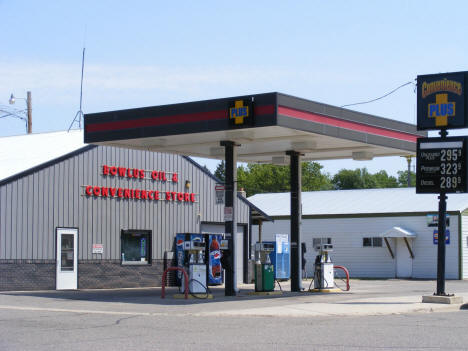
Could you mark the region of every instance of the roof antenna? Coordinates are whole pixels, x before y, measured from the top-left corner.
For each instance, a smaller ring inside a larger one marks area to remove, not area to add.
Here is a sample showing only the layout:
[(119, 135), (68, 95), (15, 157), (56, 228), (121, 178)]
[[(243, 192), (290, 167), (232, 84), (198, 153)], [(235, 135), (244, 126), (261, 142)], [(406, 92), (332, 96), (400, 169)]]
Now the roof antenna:
[(81, 121), (83, 116), (82, 105), (82, 97), (83, 85), (84, 67), (85, 51), (85, 47), (83, 47), (82, 60), (81, 80), (80, 95), (80, 101), (79, 110), (76, 114), (73, 120), (68, 129), (68, 133), (69, 132), (75, 122), (78, 122), (78, 126), (80, 130), (81, 128)]

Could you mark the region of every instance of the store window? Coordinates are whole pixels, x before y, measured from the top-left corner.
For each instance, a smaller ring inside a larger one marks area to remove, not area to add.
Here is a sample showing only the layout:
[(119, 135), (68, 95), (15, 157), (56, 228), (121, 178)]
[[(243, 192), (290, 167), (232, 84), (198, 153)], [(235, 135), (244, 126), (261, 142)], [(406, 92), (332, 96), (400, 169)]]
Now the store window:
[(363, 240), (363, 247), (382, 247), (382, 238), (378, 237), (364, 237)]
[(145, 230), (121, 230), (121, 260), (122, 264), (137, 265), (144, 265), (151, 264), (151, 231)]

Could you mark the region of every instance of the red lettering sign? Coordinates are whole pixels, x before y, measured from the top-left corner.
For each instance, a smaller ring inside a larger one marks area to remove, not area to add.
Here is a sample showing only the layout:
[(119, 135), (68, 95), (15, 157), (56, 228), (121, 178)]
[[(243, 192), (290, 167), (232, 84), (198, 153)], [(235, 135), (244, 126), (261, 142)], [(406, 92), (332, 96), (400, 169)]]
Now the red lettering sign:
[(100, 194), (100, 187), (96, 186), (93, 188), (93, 193), (95, 196), (99, 196)]
[[(111, 187), (86, 185), (88, 186), (83, 186), (85, 195), (89, 197), (103, 197), (133, 199), (148, 200), (152, 200), (156, 201), (161, 200), (160, 193), (158, 190), (149, 190), (122, 188), (115, 188)], [(195, 202), (195, 193), (168, 191), (163, 193), (164, 201), (189, 202)], [(110, 168), (108, 168), (109, 172), (110, 175)]]
[(132, 178), (145, 179), (145, 172), (151, 172), (151, 179), (165, 182), (168, 181), (168, 174), (172, 176), (170, 178), (172, 182), (177, 183), (179, 178), (178, 173), (174, 172), (159, 171), (157, 170), (147, 171), (143, 169), (133, 168), (119, 167), (115, 166), (103, 165), (102, 168), (102, 174), (106, 176), (117, 176), (123, 178)]

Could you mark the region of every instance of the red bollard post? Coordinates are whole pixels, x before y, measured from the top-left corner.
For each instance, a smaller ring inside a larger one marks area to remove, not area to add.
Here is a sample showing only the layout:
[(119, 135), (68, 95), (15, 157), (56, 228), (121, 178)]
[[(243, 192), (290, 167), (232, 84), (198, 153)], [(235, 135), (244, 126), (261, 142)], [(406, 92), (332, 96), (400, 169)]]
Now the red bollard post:
[(161, 298), (165, 298), (165, 283), (168, 270), (169, 271), (180, 271), (184, 274), (185, 290), (184, 288), (185, 299), (188, 299), (188, 276), (186, 272), (183, 268), (179, 267), (168, 267), (163, 273), (162, 279), (162, 283)]

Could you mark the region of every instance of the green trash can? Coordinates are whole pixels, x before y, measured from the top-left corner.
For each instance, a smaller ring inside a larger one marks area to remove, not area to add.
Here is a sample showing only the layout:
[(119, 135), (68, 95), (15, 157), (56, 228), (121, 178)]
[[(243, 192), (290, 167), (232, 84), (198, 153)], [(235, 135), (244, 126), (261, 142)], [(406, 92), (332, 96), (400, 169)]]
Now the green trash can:
[(255, 292), (266, 292), (274, 290), (274, 266), (271, 264), (255, 264)]

